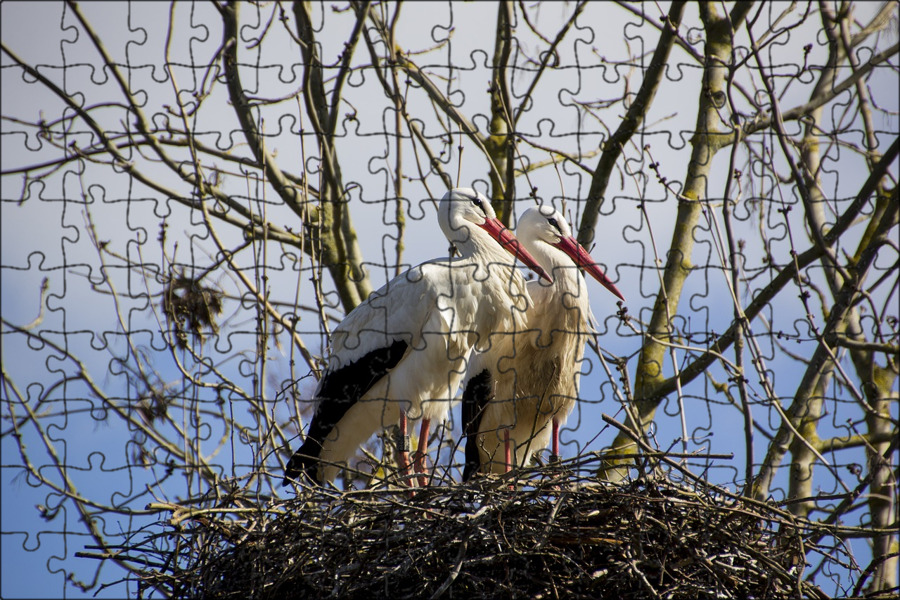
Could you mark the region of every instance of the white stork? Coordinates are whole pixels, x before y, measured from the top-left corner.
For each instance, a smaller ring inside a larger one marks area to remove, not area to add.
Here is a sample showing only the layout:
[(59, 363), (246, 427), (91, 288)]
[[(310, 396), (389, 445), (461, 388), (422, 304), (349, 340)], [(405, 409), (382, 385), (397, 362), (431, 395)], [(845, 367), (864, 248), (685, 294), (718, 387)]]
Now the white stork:
[[(526, 210), (519, 219), (517, 234), (522, 244), (553, 277), (553, 283), (546, 284), (538, 280), (528, 283), (528, 291), (535, 305), (528, 311), (526, 328), (495, 342), (487, 352), (474, 353), (470, 361), (463, 396), (463, 425), (466, 438), (466, 462), (462, 479), (467, 480), (477, 471), (504, 473), (511, 468), (511, 447), (515, 449), (515, 464), (522, 467), (534, 453), (545, 448), (552, 439), (552, 457), (559, 457), (559, 429), (575, 406), (585, 343), (592, 329), (589, 320), (590, 310), (585, 280), (578, 268), (582, 268), (620, 299), (625, 298), (597, 266), (591, 256), (576, 240), (563, 216), (550, 206)], [(498, 455), (502, 443), (504, 456)]]
[(439, 226), (461, 256), (425, 262), (394, 278), (348, 314), (332, 335), (330, 360), (316, 391), (318, 405), (302, 446), (291, 458), (285, 470), (284, 485), (304, 473), (313, 482), (333, 481), (339, 469), (372, 434), (400, 420), (402, 429), (408, 419), (423, 419), (416, 467), (421, 467), (431, 420), (444, 420), (465, 372), (465, 361), (473, 347), (487, 348), (493, 333), (521, 328), (530, 302), (525, 281), (506, 252), (511, 253), (543, 277), (550, 278), (498, 219), (486, 197), (468, 187), (450, 190), (438, 204)]

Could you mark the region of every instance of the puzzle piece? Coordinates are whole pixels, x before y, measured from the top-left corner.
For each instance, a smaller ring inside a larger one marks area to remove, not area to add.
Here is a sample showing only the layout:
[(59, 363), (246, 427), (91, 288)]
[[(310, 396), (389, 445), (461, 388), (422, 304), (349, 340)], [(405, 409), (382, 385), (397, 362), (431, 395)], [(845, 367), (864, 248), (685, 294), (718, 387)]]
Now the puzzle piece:
[[(866, 246), (891, 201), (892, 164), (879, 201), (856, 196), (896, 138), (896, 74), (882, 25), (896, 19), (896, 8), (856, 5), (846, 31), (828, 29), (828, 5), (728, 5), (735, 35), (712, 43), (706, 21), (724, 16), (722, 5), (702, 16), (689, 4), (660, 72), (654, 62), (666, 14), (678, 5), (419, 3), (402, 4), (282, 5), (62, 5), (4, 3), (2, 232), (3, 328), (2, 595), (133, 594), (122, 567), (98, 569), (101, 553), (136, 543), (174, 514), (164, 506), (214, 507), (260, 503), (290, 495), (279, 485), (287, 460), (307, 434), (318, 405), (316, 384), (324, 369), (350, 367), (367, 355), (379, 328), (344, 335), (338, 326), (357, 304), (371, 307), (374, 323), (399, 322), (398, 313), (431, 307), (441, 313), (427, 332), (401, 331), (421, 355), (445, 348), (447, 390), (421, 402), (451, 404), (446, 421), (432, 423), (427, 464), (435, 486), (459, 482), (466, 467), (466, 430), (456, 386), (485, 353), (515, 384), (535, 379), (554, 357), (521, 365), (524, 343), (499, 327), (473, 333), (455, 289), (399, 307), (377, 289), (406, 272), (409, 285), (421, 274), (413, 266), (453, 252), (437, 224), (437, 202), (450, 187), (471, 187), (485, 194), (511, 228), (536, 203), (554, 207), (628, 301), (623, 304), (589, 281), (554, 300), (593, 324), (584, 354), (560, 365), (578, 395), (561, 430), (560, 453), (579, 481), (594, 481), (600, 462), (590, 453), (634, 447), (634, 442), (609, 420), (630, 428), (641, 411), (650, 445), (715, 484), (740, 492), (766, 470), (774, 437), (787, 436), (764, 495), (804, 518), (825, 520), (855, 488), (873, 496), (896, 493), (869, 477), (874, 448), (883, 453), (897, 422), (895, 356), (898, 335), (896, 225), (888, 231), (852, 301), (845, 281), (877, 249)], [(382, 403), (372, 416), (377, 434), (354, 443), (339, 488), (384, 485), (395, 480), (399, 403)], [(855, 538), (815, 558), (817, 582), (830, 594), (850, 595), (873, 550)], [(822, 441), (812, 462), (784, 422), (786, 412)], [(525, 293), (508, 279), (508, 316), (527, 316)], [(834, 520), (870, 528), (875, 513), (859, 505)], [(465, 281), (487, 307), (488, 269), (475, 269)], [(828, 52), (844, 43), (855, 45), (828, 80)], [(823, 257), (811, 226), (828, 234), (849, 224)], [(830, 351), (841, 360), (818, 375), (808, 365)], [(828, 329), (831, 314), (850, 305), (840, 336)], [(735, 301), (748, 316), (737, 356)], [(868, 359), (885, 383), (876, 394), (862, 367)], [(536, 459), (549, 462), (549, 436), (542, 430)], [(462, 349), (446, 345), (450, 330), (469, 339)], [(51, 577), (16, 578), (37, 564)], [(733, 43), (733, 51), (713, 60), (704, 54)], [(160, 558), (141, 547), (132, 556), (154, 563)], [(824, 89), (834, 96), (800, 114)], [(362, 379), (379, 368), (372, 360), (356, 373)], [(524, 411), (520, 389), (505, 400)], [(542, 292), (536, 276), (526, 276), (533, 296)], [(731, 135), (739, 124), (742, 138), (734, 155)], [(559, 324), (558, 336), (586, 334)], [(716, 153), (701, 151), (707, 139), (717, 139)], [(875, 424), (873, 406), (890, 417)], [(541, 405), (532, 412), (551, 423)]]

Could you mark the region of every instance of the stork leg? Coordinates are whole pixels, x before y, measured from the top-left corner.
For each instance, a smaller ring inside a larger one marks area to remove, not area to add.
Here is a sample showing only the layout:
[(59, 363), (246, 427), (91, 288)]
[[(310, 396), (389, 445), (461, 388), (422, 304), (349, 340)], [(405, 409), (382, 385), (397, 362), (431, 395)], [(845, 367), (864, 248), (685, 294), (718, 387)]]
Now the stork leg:
[(414, 470), (418, 475), (418, 482), (420, 487), (426, 486), (428, 482), (428, 478), (426, 474), (425, 456), (427, 454), (428, 440), (430, 433), (430, 420), (423, 418), (421, 424), (419, 438), (417, 446), (417, 450), (414, 459)]
[[(511, 472), (512, 468), (512, 459), (509, 428), (504, 428), (504, 443), (505, 465), (505, 471), (507, 474)], [(514, 491), (517, 486), (513, 483), (509, 483), (509, 489)]]
[(405, 413), (401, 411), (399, 427), (400, 430), (397, 442), (397, 462), (401, 479), (405, 485), (409, 485), (409, 473), (410, 463), (409, 458), (410, 442), (408, 434), (407, 417)]
[(559, 434), (560, 427), (558, 419), (554, 417), (552, 420), (552, 450), (550, 458), (551, 462), (555, 463), (560, 461)]
[(504, 442), (505, 464), (505, 472), (508, 473), (512, 470), (511, 459), (510, 436), (509, 429), (505, 427), (504, 432)]

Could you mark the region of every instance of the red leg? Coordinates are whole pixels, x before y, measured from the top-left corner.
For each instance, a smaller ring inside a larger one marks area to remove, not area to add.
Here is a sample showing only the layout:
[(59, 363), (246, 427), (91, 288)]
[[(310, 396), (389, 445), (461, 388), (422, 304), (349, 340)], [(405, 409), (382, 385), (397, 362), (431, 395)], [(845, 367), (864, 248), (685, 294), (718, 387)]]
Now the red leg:
[[(510, 441), (509, 432), (509, 428), (504, 428), (504, 438), (505, 466), (505, 472), (508, 473), (512, 470), (512, 462)], [(509, 489), (513, 491), (517, 488), (514, 483), (509, 483)]]
[(554, 417), (552, 421), (552, 445), (551, 462), (558, 462), (560, 459), (559, 436), (559, 430), (560, 428), (558, 420)]
[(428, 483), (428, 478), (426, 475), (425, 457), (427, 453), (428, 444), (428, 440), (430, 433), (430, 420), (422, 418), (418, 443), (414, 461), (414, 469), (418, 476), (419, 487), (425, 487)]
[(505, 427), (504, 432), (505, 456), (505, 472), (509, 473), (512, 469), (511, 460), (511, 451), (510, 444), (509, 429)]
[(399, 429), (400, 427), (399, 438), (397, 445), (397, 460), (400, 476), (405, 485), (409, 485), (409, 479), (408, 481), (410, 463), (409, 458), (409, 440), (406, 414), (401, 411)]

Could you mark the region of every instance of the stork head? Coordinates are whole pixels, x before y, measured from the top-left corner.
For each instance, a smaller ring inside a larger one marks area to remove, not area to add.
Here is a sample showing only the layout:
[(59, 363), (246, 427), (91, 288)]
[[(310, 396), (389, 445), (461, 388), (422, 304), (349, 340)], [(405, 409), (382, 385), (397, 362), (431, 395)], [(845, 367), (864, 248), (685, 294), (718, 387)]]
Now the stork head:
[[(547, 255), (539, 249), (541, 243), (557, 248), (570, 258), (575, 264), (582, 268), (617, 297), (624, 301), (625, 297), (621, 293), (598, 266), (586, 249), (580, 245), (574, 237), (568, 223), (562, 215), (550, 206), (544, 205), (526, 210), (518, 219), (517, 232), (522, 242), (532, 253), (538, 256)], [(550, 268), (549, 264), (544, 267)]]
[(482, 194), (471, 188), (455, 188), (446, 193), (439, 205), (439, 224), (450, 242), (457, 246), (464, 256), (473, 254), (481, 243), (493, 243), (485, 239), (483, 235), (472, 233), (478, 231), (473, 226), (483, 231), (504, 249), (509, 252), (547, 281), (552, 283), (552, 279), (535, 259), (516, 238), (498, 219), (488, 199)]

